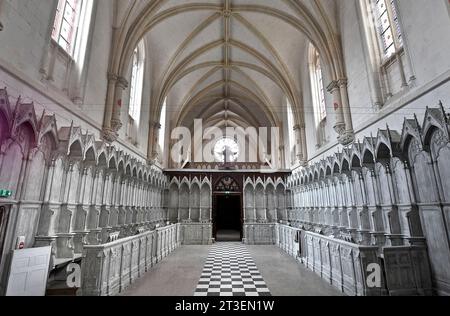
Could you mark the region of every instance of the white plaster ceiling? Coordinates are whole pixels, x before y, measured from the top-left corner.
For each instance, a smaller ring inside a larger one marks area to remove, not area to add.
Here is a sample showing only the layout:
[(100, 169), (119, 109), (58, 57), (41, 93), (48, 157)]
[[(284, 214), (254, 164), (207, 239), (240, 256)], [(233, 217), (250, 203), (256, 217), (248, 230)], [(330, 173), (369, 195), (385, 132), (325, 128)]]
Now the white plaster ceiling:
[[(159, 106), (166, 96), (170, 117), (174, 124), (189, 126), (195, 118), (204, 118), (221, 124), (231, 122), (242, 124), (264, 126), (279, 125), (283, 120), (281, 114), (287, 97), (295, 106), (301, 106), (301, 70), (306, 68), (303, 53), (307, 51), (304, 47), (309, 44), (308, 37), (288, 21), (292, 17), (296, 19), (305, 18), (295, 7), (294, 1), (282, 0), (168, 0), (159, 2), (153, 14), (157, 16), (167, 15), (145, 35), (147, 51), (146, 55), (151, 65), (152, 104)], [(148, 0), (133, 1), (133, 10), (123, 5), (118, 7), (123, 17), (128, 11), (130, 15), (139, 17), (139, 9), (149, 4)], [(314, 0), (299, 1), (313, 12)], [(331, 12), (335, 9), (334, 1), (324, 0), (327, 5), (327, 12)]]

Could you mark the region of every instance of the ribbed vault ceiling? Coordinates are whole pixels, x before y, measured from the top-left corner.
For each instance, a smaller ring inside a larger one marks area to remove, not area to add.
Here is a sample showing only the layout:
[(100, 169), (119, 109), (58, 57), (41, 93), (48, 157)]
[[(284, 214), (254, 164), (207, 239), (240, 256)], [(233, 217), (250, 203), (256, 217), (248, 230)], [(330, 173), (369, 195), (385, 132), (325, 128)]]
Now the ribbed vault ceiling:
[[(166, 97), (170, 117), (176, 125), (190, 126), (195, 118), (203, 118), (206, 125), (223, 126), (236, 124), (240, 126), (278, 126), (283, 119), (282, 113), (286, 110), (284, 105), (287, 98), (295, 107), (301, 107), (301, 71), (307, 69), (303, 59), (309, 39), (293, 21), (300, 21), (303, 17), (292, 0), (167, 0), (155, 2), (146, 34), (144, 38), (151, 67), (152, 97), (152, 104), (160, 107)], [(143, 19), (138, 10), (147, 6), (149, 1), (136, 1), (128, 14), (136, 16), (136, 20)], [(304, 6), (319, 1), (301, 1)]]

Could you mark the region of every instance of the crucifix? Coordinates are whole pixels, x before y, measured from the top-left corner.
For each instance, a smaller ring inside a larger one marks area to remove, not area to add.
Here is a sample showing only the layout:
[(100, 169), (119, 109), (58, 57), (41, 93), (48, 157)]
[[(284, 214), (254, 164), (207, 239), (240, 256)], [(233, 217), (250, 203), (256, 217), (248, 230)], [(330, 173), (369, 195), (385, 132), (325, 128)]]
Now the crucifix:
[(229, 149), (229, 146), (224, 146), (224, 149), (222, 153), (224, 158), (224, 164), (227, 164), (228, 162), (232, 162), (232, 157), (237, 154), (238, 153), (236, 153)]

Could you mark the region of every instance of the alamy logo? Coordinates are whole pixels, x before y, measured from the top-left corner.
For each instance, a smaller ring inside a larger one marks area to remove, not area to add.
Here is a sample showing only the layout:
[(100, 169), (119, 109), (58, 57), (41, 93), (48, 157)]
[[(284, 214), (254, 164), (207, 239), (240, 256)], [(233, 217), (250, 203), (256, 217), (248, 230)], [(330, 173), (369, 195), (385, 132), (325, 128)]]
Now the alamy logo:
[(81, 266), (75, 263), (72, 263), (67, 266), (66, 271), (68, 274), (66, 281), (66, 285), (70, 288), (80, 288), (81, 286)]
[(381, 269), (380, 265), (376, 263), (372, 263), (367, 266), (367, 270), (366, 270), (368, 273), (366, 282), (368, 288), (381, 288)]
[[(185, 162), (204, 163), (212, 163), (218, 161), (218, 156), (223, 158), (220, 162), (255, 163), (261, 162), (268, 165), (272, 169), (279, 169), (281, 160), (280, 152), (281, 148), (280, 129), (277, 127), (266, 128), (268, 127), (248, 127), (244, 128), (240, 127), (227, 127), (223, 129), (216, 127), (203, 128), (203, 123), (201, 119), (195, 119), (193, 126), (193, 135), (190, 128), (184, 127), (177, 127), (173, 129), (170, 136), (173, 143), (171, 147), (170, 156), (173, 162), (180, 164)], [(233, 146), (226, 142), (221, 146), (217, 146), (225, 139), (232, 140)]]

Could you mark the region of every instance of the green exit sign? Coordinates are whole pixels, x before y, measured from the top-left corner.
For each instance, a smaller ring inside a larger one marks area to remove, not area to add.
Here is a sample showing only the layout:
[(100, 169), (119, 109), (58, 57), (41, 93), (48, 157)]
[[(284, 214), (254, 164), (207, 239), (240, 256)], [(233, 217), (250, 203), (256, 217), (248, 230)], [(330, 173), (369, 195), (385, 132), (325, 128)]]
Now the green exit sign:
[(7, 198), (12, 196), (12, 191), (8, 190), (0, 190), (0, 198)]

